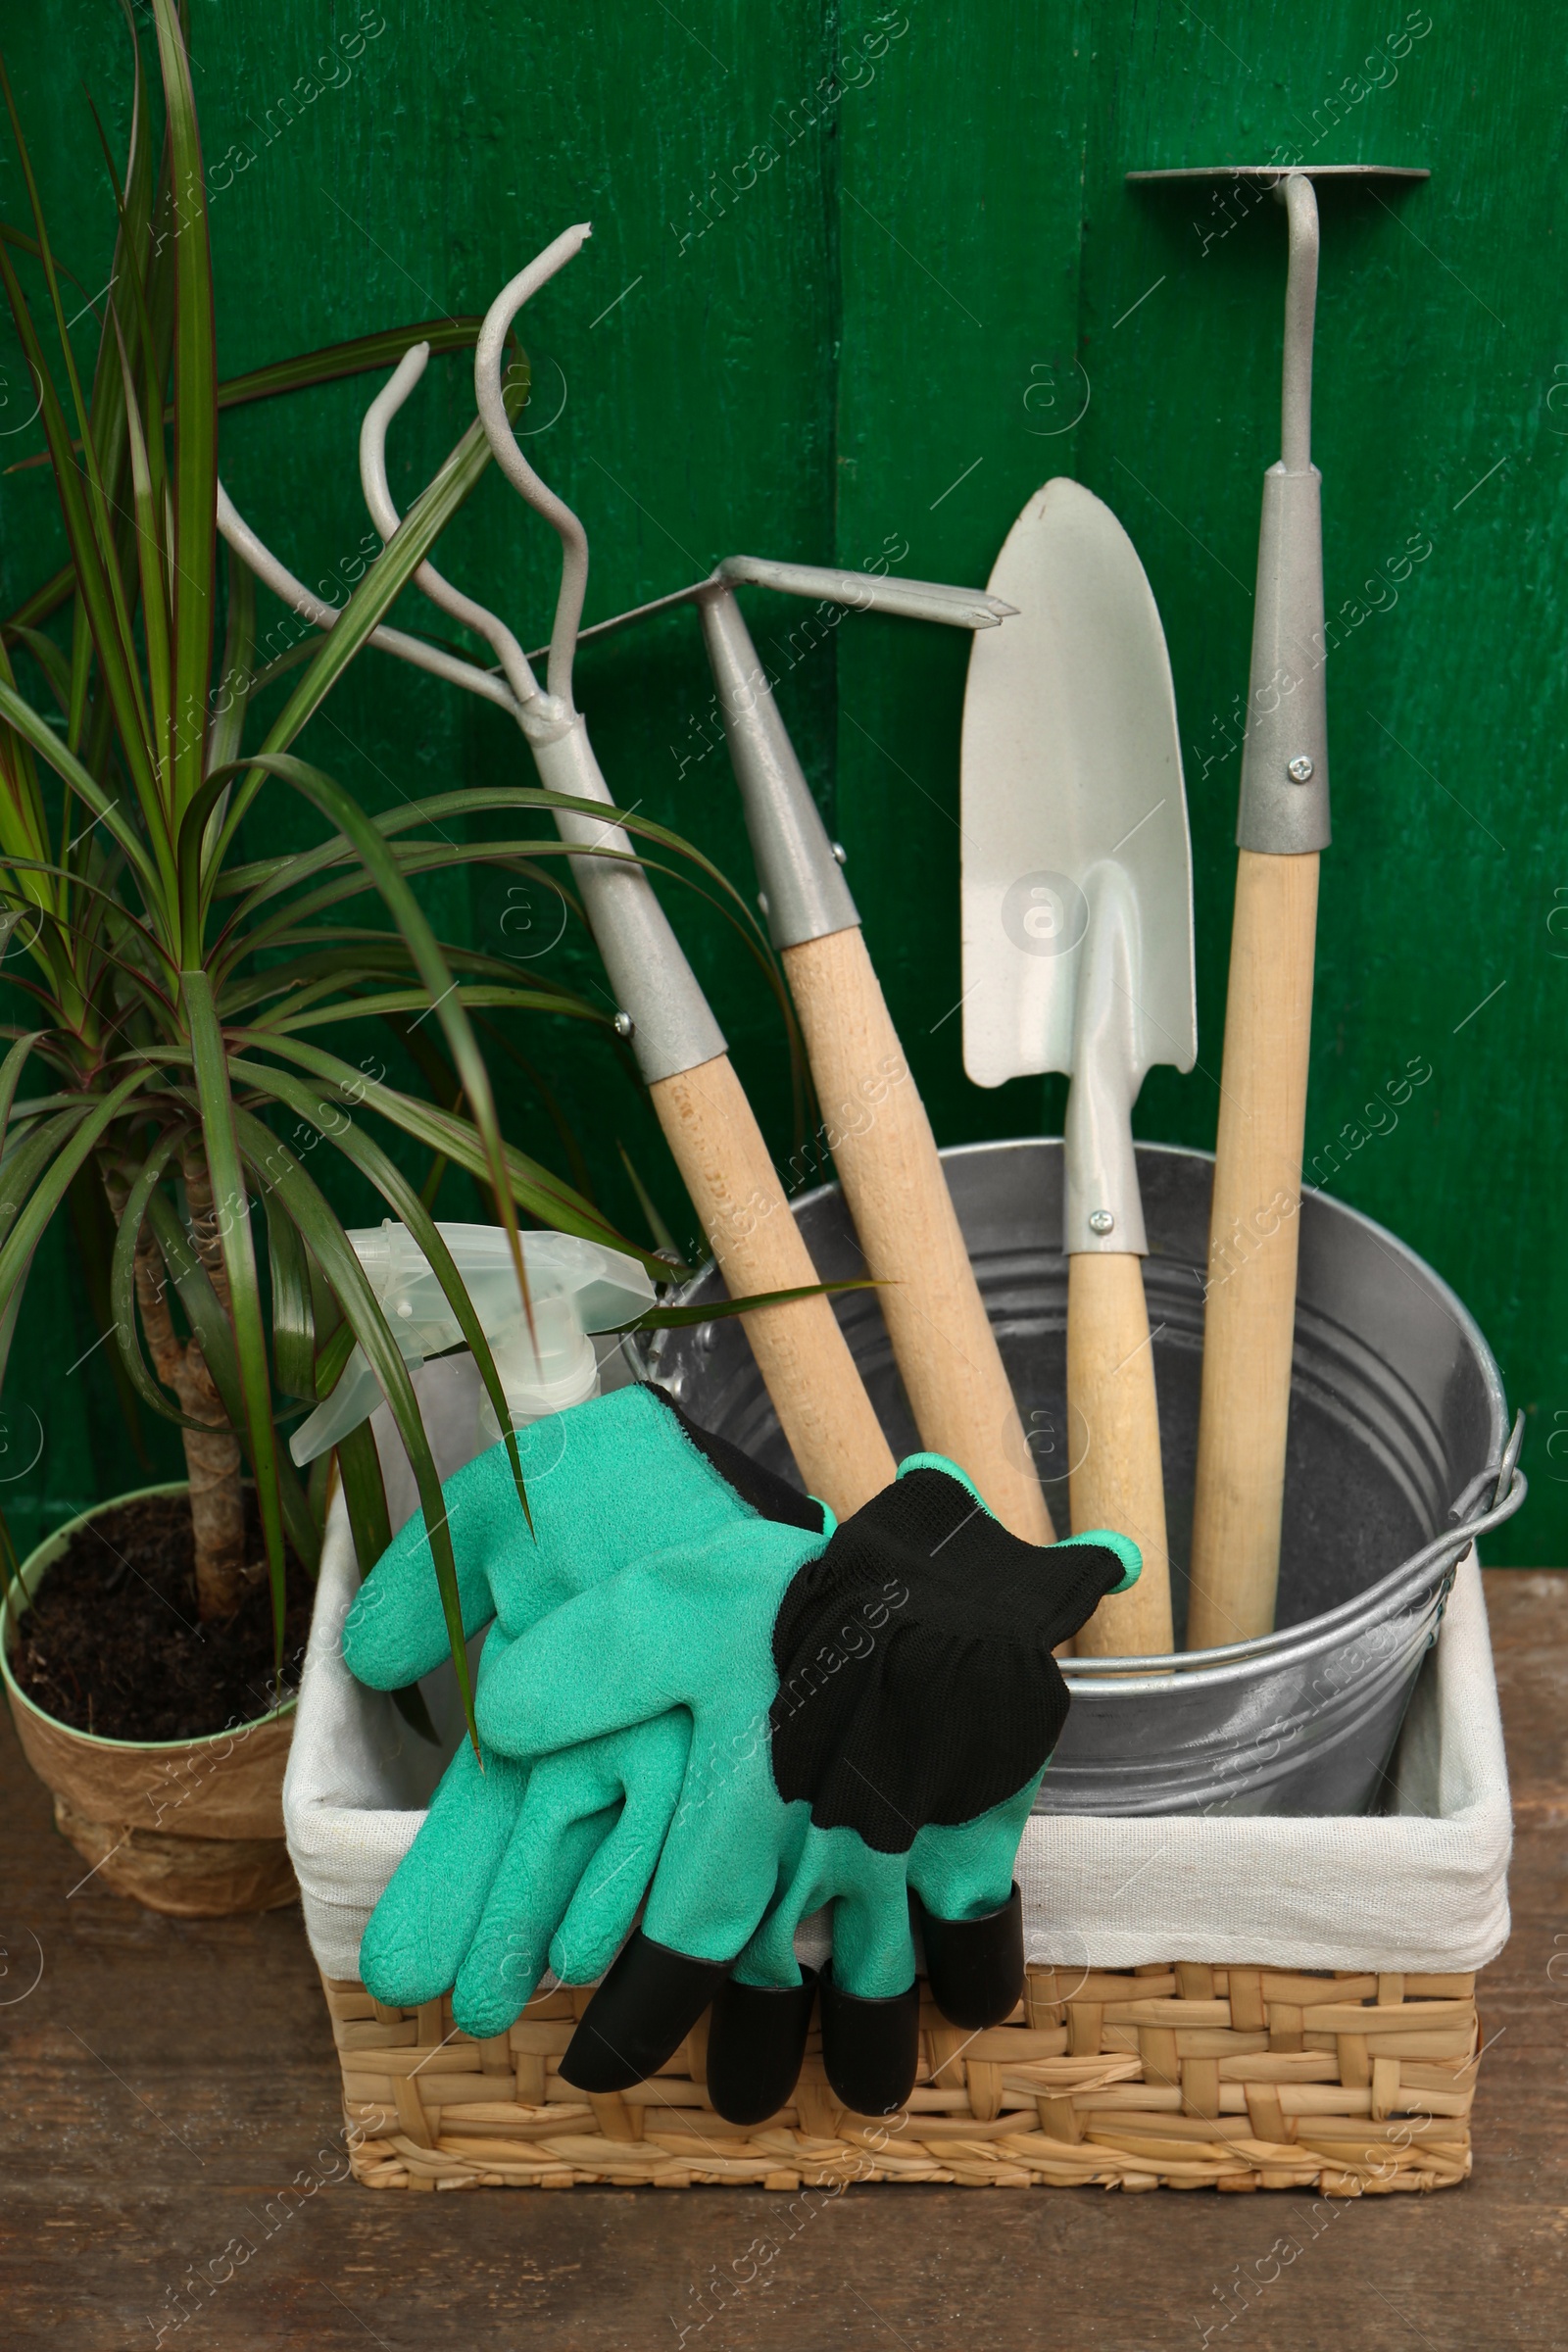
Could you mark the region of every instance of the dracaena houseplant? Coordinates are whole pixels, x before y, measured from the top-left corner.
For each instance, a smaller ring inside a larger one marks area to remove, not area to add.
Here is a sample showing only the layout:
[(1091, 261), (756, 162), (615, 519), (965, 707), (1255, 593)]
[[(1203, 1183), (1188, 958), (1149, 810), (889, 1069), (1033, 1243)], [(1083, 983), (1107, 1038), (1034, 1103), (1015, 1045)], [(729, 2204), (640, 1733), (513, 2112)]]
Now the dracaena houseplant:
[[(64, 291), (9, 82), (4, 93), (32, 220), (0, 225), (0, 276), (35, 385), (70, 560), (5, 625), (0, 650), (0, 916), (13, 925), (8, 973), (26, 1004), (0, 1067), (0, 1338), (9, 1339), (33, 1250), (74, 1189), (93, 1188), (113, 1218), (107, 1300), (126, 1383), (145, 1405), (180, 1423), (187, 1454), (202, 1612), (230, 1613), (256, 1572), (246, 1560), (242, 1473), (254, 1476), (277, 1627), (282, 1627), (285, 1536), (309, 1565), (318, 1547), (320, 1495), (302, 1485), (280, 1442), (279, 1422), (327, 1392), (357, 1340), (378, 1376), (416, 1472), (466, 1699), (454, 1569), (435, 1470), (402, 1357), (327, 1196), (277, 1124), (320, 1134), (409, 1226), (443, 1281), (505, 1430), (509, 1417), (488, 1347), (429, 1212), (441, 1167), (453, 1163), (485, 1187), (516, 1247), (518, 1217), (632, 1249), (586, 1197), (503, 1139), (474, 1019), (539, 1013), (603, 1023), (607, 1016), (574, 992), (436, 937), (414, 888), (416, 878), (479, 857), (528, 873), (557, 843), (461, 839), (474, 813), (548, 810), (555, 798), (525, 786), (442, 794), (370, 817), (340, 785), (288, 749), (481, 475), (489, 450), (475, 422), (356, 589), (330, 634), (269, 669), (255, 667), (255, 583), (228, 560), (225, 642), (217, 644), (221, 582), (215, 523), (220, 408), (385, 362), (429, 329), (373, 337), (220, 387), (198, 126), (182, 20), (174, 0), (152, 0), (166, 122), (155, 159), (140, 54), (125, 171), (104, 158), (118, 212), (118, 247), (90, 380), (73, 356)], [(408, 1023), (429, 1013), (440, 1037), (419, 1052), (436, 1100), (420, 1100), (324, 1041), (349, 1022)], [(305, 856), (241, 860), (241, 822), (262, 792), (296, 794), (324, 820), (324, 838)], [(343, 1455), (363, 1559), (386, 1534), (368, 1433)], [(292, 658), (300, 674), (275, 717), (246, 729), (258, 690)], [(432, 1155), (424, 1187), (406, 1176), (371, 1125), (380, 1121)], [(634, 828), (688, 857), (728, 893), (701, 854), (646, 823)], [(333, 913), (374, 891), (386, 921)]]

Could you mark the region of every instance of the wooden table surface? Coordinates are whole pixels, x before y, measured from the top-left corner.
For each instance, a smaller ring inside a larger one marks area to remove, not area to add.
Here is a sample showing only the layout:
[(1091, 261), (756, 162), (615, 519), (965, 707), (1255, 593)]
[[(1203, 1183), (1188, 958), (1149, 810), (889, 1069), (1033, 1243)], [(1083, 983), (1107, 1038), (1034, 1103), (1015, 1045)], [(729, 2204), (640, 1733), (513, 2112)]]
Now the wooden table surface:
[[(373, 2193), (343, 2180), (337, 2076), (320, 1996), (297, 1910), (211, 1924), (171, 1922), (86, 1885), (6, 1726), (0, 1741), (0, 2016), (5, 2032), (0, 2218), (0, 2343), (97, 2352), (132, 2345), (324, 2352), (648, 2348), (979, 2352), (1013, 2344), (1066, 2352), (1264, 2351), (1544, 2348), (1568, 2344), (1568, 2109), (1562, 2099), (1568, 1998), (1568, 1575), (1495, 1571), (1487, 1577), (1517, 1818), (1512, 1941), (1481, 1983), (1487, 2049), (1474, 2115), (1476, 2172), (1462, 2190), (1316, 2206), (1306, 2195), (869, 2187), (796, 2199), (755, 2190)], [(706, 2292), (715, 2274), (746, 2277), (758, 2239), (778, 2250), (721, 2312)], [(1298, 2251), (1269, 2258), (1282, 2235)]]

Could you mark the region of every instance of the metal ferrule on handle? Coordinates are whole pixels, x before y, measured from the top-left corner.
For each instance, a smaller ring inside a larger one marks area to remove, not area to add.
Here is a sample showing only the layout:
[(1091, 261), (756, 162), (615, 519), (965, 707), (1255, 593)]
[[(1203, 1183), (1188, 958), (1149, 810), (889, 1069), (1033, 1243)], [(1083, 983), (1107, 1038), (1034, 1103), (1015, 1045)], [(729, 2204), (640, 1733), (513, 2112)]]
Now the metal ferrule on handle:
[(1264, 474), (1247, 735), (1244, 747), (1237, 840), (1244, 849), (1279, 856), (1320, 851), (1331, 843), (1324, 668), (1326, 650), (1323, 611), (1320, 475), (1315, 466), (1292, 474), (1281, 462)]
[(858, 914), (774, 700), (770, 686), (733, 593), (719, 586), (700, 599), (701, 618), (732, 763), (739, 787), (756, 868), (763, 889), (770, 938), (781, 951), (859, 925)]
[[(574, 811), (557, 810), (556, 819), (563, 841), (616, 856), (577, 856), (569, 861), (617, 1004), (632, 1020), (630, 1042), (644, 1079), (650, 1083), (683, 1073), (725, 1054), (726, 1041), (642, 867), (615, 859), (635, 856), (624, 829)], [(550, 740), (530, 744), (540, 779), (547, 790), (615, 806), (600, 770), (580, 713), (573, 713), (569, 725)]]
[(1330, 843), (1321, 532), (1321, 478), (1310, 458), (1311, 382), (1319, 238), (1316, 199), (1309, 178), (1294, 172), (1277, 191), (1288, 212), (1289, 258), (1282, 370), (1282, 458), (1264, 476), (1247, 734), (1244, 748), (1238, 837), (1240, 847), (1264, 854), (1292, 856), (1320, 851)]

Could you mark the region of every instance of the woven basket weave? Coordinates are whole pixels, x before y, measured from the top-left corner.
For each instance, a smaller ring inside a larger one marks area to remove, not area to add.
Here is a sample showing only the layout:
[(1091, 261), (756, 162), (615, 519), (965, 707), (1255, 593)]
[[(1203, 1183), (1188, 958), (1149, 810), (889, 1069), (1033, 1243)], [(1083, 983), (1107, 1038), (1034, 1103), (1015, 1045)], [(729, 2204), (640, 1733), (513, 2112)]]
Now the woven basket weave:
[(1339, 2197), (1457, 2185), (1471, 2170), (1470, 2116), (1480, 2042), (1472, 1975), (1310, 1975), (1179, 1963), (1123, 1973), (1030, 1971), (1025, 1999), (1003, 2027), (968, 2035), (922, 2003), (920, 2078), (906, 2110), (890, 2119), (858, 2118), (837, 2104), (824, 2077), (815, 2034), (792, 2103), (763, 2127), (731, 2127), (713, 2113), (705, 2094), (706, 2017), (662, 2073), (623, 2094), (585, 2097), (556, 2071), (590, 1992), (561, 1989), (536, 1997), (508, 2034), (477, 2042), (453, 2026), (449, 2000), (407, 2011), (378, 2005), (359, 1983), (323, 1980), (342, 2067), (355, 2176), (371, 2187), (755, 2184), (775, 2191), (865, 2180), (1006, 2186), (1308, 2188)]

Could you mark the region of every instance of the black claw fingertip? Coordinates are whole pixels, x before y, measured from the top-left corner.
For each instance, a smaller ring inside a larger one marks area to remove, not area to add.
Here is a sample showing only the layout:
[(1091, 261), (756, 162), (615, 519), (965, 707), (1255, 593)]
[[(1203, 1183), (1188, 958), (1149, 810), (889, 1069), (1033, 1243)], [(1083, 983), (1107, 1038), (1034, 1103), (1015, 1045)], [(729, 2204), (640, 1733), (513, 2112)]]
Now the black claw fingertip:
[(823, 2062), (829, 2084), (841, 2103), (859, 2115), (880, 2116), (891, 2114), (906, 2104), (918, 2069), (919, 1996), (917, 1981), (898, 1995), (867, 1999), (847, 1994), (835, 1984), (830, 1964), (822, 1973), (819, 1986)]
[(785, 2107), (800, 2076), (816, 1989), (816, 1971), (803, 1967), (801, 1985), (778, 1987), (749, 1985), (730, 1977), (714, 1998), (707, 2053), (707, 2092), (718, 2116), (735, 2125), (760, 2125)]
[(637, 1929), (629, 1938), (591, 2000), (561, 2062), (561, 2077), (573, 2086), (590, 2093), (620, 2092), (653, 2075), (671, 2057), (725, 1980), (729, 1964), (699, 1960), (653, 1941)]
[(1007, 1901), (991, 1913), (970, 1920), (946, 1920), (920, 1906), (920, 1921), (930, 1991), (937, 2007), (950, 2022), (968, 2031), (983, 2031), (1003, 2023), (1023, 1995), (1025, 1981), (1024, 1941), (1020, 1889), (1014, 1882)]

